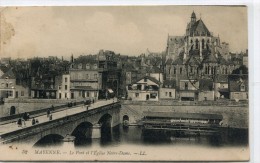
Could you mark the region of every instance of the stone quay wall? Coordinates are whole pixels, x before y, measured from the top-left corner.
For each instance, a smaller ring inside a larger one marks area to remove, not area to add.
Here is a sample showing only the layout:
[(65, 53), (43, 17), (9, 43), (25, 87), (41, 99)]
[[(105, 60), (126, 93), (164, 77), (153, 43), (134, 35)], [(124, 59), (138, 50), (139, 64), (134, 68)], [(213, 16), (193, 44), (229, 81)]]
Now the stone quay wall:
[(214, 102), (209, 104), (208, 102), (203, 103), (203, 102), (199, 103), (195, 102), (176, 102), (170, 101), (146, 102), (126, 101), (122, 101), (121, 118), (122, 123), (124, 116), (129, 116), (129, 124), (138, 124), (142, 119), (144, 117), (143, 112), (145, 111), (168, 112), (192, 113), (202, 113), (221, 114), (223, 117), (223, 127), (240, 128), (248, 129), (249, 125), (249, 108), (247, 102), (234, 103), (229, 101), (227, 102), (223, 102), (223, 104)]

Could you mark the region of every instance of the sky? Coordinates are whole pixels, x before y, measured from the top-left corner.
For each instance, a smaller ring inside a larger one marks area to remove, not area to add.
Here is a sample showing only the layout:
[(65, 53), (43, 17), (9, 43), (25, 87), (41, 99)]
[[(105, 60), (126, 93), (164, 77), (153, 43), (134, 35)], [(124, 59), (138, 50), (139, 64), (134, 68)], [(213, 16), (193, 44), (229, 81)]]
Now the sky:
[(63, 56), (67, 58), (72, 54), (75, 56), (90, 54), (97, 54), (100, 49), (111, 50), (124, 55), (139, 55), (147, 52), (147, 49), (152, 52), (163, 52), (166, 48), (167, 38), (168, 34), (173, 35), (180, 36), (184, 35), (187, 24), (190, 20), (191, 12), (196, 12), (197, 19), (201, 18), (210, 31), (215, 36), (219, 36), (222, 42), (229, 42), (231, 52), (236, 52), (245, 51), (248, 47), (247, 7), (235, 6), (228, 6), (105, 6), (93, 7), (88, 7), (15, 7), (1, 8), (1, 57), (24, 58), (28, 58), (36, 56), (44, 57), (51, 56)]

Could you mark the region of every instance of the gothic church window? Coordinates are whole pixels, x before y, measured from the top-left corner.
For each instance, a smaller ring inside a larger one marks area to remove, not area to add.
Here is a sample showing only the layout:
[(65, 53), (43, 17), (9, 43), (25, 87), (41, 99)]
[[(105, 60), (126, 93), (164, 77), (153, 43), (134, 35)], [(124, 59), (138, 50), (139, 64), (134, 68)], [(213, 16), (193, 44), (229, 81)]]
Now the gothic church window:
[(202, 40), (202, 49), (206, 48), (205, 47), (205, 42), (203, 38)]
[(200, 48), (198, 46), (199, 42), (197, 38), (196, 41), (196, 49)]

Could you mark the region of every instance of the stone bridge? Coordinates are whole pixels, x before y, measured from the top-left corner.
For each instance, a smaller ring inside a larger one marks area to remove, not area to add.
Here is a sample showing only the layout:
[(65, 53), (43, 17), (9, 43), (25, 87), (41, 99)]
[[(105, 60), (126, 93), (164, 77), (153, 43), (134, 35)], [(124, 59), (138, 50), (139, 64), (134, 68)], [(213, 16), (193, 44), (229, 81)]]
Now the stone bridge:
[(1, 135), (0, 142), (2, 144), (17, 143), (21, 144), (28, 143), (33, 145), (45, 139), (61, 139), (67, 136), (67, 135), (71, 135), (77, 137), (83, 136), (87, 138), (101, 138), (101, 130), (110, 130), (111, 128), (120, 124), (120, 110), (121, 106), (119, 102), (114, 103), (103, 106), (98, 107), (87, 111), (85, 111), (71, 115), (65, 116), (64, 117), (45, 122), (40, 123), (33, 126), (28, 127), (17, 130), (12, 132), (6, 133)]

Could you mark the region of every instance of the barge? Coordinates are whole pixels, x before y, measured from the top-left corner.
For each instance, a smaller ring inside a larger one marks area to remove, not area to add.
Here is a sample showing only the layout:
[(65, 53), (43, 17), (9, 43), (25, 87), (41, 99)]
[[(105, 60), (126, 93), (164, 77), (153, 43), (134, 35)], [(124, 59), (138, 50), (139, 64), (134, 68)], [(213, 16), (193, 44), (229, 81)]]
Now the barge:
[(221, 114), (215, 114), (193, 113), (187, 113), (167, 112), (144, 112), (143, 125), (143, 130), (145, 131), (149, 130), (156, 131), (162, 131), (174, 133), (178, 135), (215, 135), (219, 133), (223, 117)]

